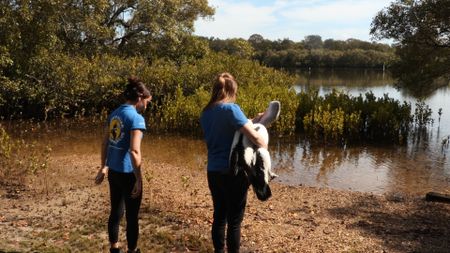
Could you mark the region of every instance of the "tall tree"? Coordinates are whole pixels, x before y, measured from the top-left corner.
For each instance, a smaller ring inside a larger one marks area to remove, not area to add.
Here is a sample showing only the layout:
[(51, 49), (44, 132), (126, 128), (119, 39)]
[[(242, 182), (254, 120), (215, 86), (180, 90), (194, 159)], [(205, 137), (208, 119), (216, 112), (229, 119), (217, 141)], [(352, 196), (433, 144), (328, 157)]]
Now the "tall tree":
[(0, 48), (5, 47), (8, 51), (0, 50), (2, 55), (10, 55), (16, 63), (20, 61), (25, 61), (46, 51), (52, 52), (57, 51), (75, 54), (83, 54), (90, 56), (105, 52), (112, 52), (124, 55), (143, 55), (150, 57), (178, 55), (181, 44), (187, 41), (186, 37), (191, 36), (194, 29), (194, 21), (200, 17), (208, 17), (214, 14), (214, 9), (209, 6), (207, 0), (82, 0), (7, 0), (1, 0), (0, 5)]
[(260, 44), (264, 42), (264, 37), (262, 35), (258, 34), (253, 34), (249, 37), (248, 42), (250, 42), (253, 46), (255, 45)]
[(241, 38), (236, 38), (223, 40), (216, 38), (210, 38), (209, 41), (209, 45), (211, 49), (217, 52), (225, 52), (231, 55), (235, 55), (239, 56), (243, 58), (251, 58), (253, 55), (255, 50), (254, 49), (250, 42)]
[(317, 35), (309, 35), (305, 37), (304, 42), (305, 48), (310, 49), (318, 49), (323, 47), (323, 42), (321, 36)]
[(412, 88), (412, 90), (417, 92), (430, 91), (440, 86), (449, 84), (450, 76), (450, 0), (397, 0), (389, 6), (381, 11), (374, 17), (371, 27), (371, 34), (378, 39), (393, 39), (396, 43), (396, 52), (400, 60), (393, 67), (393, 73), (394, 77), (398, 78), (400, 85)]

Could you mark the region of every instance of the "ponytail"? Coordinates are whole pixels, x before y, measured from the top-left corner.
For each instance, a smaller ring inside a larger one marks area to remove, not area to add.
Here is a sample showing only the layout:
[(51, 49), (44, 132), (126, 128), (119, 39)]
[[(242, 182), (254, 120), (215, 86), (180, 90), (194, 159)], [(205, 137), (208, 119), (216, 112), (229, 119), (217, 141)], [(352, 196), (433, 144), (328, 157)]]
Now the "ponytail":
[(140, 97), (145, 99), (146, 98), (150, 97), (151, 95), (150, 91), (148, 90), (145, 84), (136, 77), (132, 76), (128, 78), (128, 83), (123, 94), (126, 100), (132, 101), (136, 101)]
[(203, 110), (204, 111), (211, 107), (215, 103), (224, 99), (227, 100), (231, 100), (235, 98), (236, 97), (237, 89), (237, 83), (234, 78), (230, 73), (225, 72), (220, 74), (216, 77), (212, 90), (210, 100)]

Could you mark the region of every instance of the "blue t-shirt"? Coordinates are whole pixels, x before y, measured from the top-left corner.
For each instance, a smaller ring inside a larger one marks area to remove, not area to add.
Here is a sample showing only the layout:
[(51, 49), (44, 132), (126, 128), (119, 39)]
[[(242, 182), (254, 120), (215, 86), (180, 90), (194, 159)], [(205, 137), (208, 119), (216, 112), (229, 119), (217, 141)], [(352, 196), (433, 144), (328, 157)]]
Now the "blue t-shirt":
[(207, 170), (210, 171), (226, 172), (229, 167), (229, 157), (232, 143), (235, 131), (239, 129), (249, 121), (238, 105), (233, 103), (223, 103), (210, 108), (205, 111), (201, 114), (200, 121), (204, 133), (204, 137), (207, 145), (208, 153), (208, 161)]
[(135, 129), (146, 130), (146, 126), (145, 121), (142, 115), (140, 115), (132, 105), (124, 104), (111, 113), (108, 118), (109, 136), (106, 165), (113, 171), (125, 173), (130, 173), (134, 171), (131, 161), (129, 149), (130, 147), (130, 138), (131, 136), (130, 131)]

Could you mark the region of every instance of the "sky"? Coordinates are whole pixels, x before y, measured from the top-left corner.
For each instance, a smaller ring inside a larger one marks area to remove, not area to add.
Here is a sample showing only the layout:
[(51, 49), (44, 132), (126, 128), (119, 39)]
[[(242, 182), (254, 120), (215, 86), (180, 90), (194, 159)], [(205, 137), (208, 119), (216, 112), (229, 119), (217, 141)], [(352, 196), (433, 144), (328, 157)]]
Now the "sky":
[(215, 8), (215, 14), (212, 19), (200, 19), (196, 21), (194, 34), (207, 37), (213, 37), (222, 39), (233, 38), (240, 38), (247, 39), (253, 34), (259, 34), (267, 39), (274, 40), (287, 38), (297, 42), (302, 40), (308, 35), (320, 35), (323, 40), (327, 39), (344, 40), (351, 38), (367, 41), (371, 41), (370, 30), (370, 25), (374, 16), (381, 10), (389, 5), (394, 0), (209, 0), (209, 5)]

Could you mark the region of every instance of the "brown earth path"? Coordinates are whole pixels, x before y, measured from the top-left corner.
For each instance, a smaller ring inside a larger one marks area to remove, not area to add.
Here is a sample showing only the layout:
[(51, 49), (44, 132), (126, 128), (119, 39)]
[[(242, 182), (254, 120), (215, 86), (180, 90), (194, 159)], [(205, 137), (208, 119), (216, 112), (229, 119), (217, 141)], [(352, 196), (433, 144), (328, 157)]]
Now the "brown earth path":
[[(275, 182), (271, 184), (273, 196), (267, 203), (258, 201), (250, 189), (248, 204), (242, 230), (242, 252), (450, 252), (450, 204), (426, 202), (422, 196), (394, 195), (382, 195), (309, 187), (290, 187)], [(48, 170), (29, 177), (25, 186), (0, 186), (0, 252), (108, 252), (106, 225), (109, 207), (107, 182), (94, 187), (93, 180), (98, 162), (98, 153), (87, 156), (64, 156), (52, 159)], [(212, 206), (206, 181), (206, 172), (147, 161), (145, 167), (144, 197), (140, 215), (140, 236), (139, 245), (143, 252), (212, 252), (210, 234)], [(120, 235), (124, 243), (123, 227)]]

